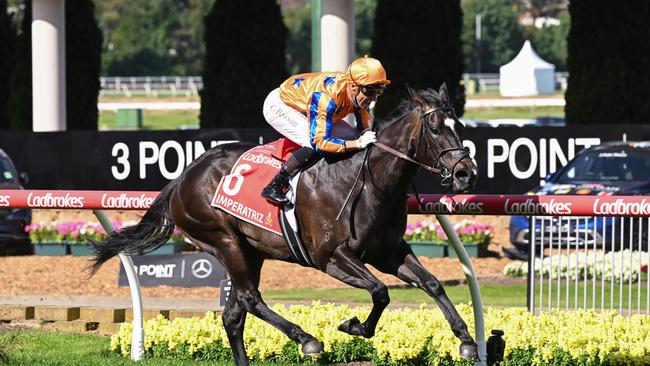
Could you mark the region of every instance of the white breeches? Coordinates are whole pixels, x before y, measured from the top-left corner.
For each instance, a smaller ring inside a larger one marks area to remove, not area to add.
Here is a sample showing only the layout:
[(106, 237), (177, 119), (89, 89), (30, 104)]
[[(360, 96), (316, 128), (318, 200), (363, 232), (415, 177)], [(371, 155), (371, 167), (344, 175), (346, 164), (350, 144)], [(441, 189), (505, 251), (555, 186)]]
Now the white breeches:
[[(272, 127), (284, 136), (296, 143), (302, 146), (313, 148), (310, 139), (309, 122), (304, 114), (287, 105), (280, 99), (279, 92), (279, 88), (277, 88), (269, 93), (263, 105), (263, 113), (266, 120)], [(335, 121), (332, 126), (330, 137), (348, 140), (355, 139), (358, 133), (354, 125), (354, 115), (350, 114), (341, 121)]]

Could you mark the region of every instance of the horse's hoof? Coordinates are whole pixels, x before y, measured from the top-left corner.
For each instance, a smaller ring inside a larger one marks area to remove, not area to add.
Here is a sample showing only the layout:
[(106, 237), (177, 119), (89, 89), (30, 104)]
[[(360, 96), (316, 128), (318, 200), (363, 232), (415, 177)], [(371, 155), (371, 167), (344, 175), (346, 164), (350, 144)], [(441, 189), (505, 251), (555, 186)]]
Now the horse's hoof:
[(352, 335), (359, 335), (359, 332), (361, 324), (358, 318), (356, 316), (352, 318), (339, 325), (338, 330)]
[(339, 325), (338, 330), (346, 333), (352, 335), (362, 336), (366, 338), (370, 338), (374, 336), (374, 332), (369, 332), (360, 321), (356, 316), (351, 319)]
[(476, 343), (474, 342), (463, 342), (460, 346), (460, 355), (467, 360), (475, 362), (480, 361), (478, 353), (478, 347)]
[(317, 355), (323, 352), (323, 345), (319, 342), (316, 340), (312, 340), (302, 345), (302, 351), (305, 355), (310, 356)]

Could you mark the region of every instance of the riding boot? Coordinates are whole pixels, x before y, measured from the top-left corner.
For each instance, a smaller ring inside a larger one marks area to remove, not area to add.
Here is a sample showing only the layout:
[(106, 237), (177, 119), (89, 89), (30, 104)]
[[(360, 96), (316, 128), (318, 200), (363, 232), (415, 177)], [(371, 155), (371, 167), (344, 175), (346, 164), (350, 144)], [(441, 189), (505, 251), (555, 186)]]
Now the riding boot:
[(308, 147), (303, 147), (293, 152), (273, 179), (262, 191), (261, 195), (268, 200), (281, 205), (285, 204), (289, 201), (285, 194), (285, 190), (288, 185), (290, 179), (302, 170), (314, 162), (314, 158), (319, 155), (312, 149)]
[(278, 204), (284, 204), (288, 202), (288, 198), (286, 196), (284, 192), (285, 187), (287, 186), (290, 178), (290, 174), (283, 166), (270, 183), (261, 191), (261, 195), (268, 200), (274, 202)]

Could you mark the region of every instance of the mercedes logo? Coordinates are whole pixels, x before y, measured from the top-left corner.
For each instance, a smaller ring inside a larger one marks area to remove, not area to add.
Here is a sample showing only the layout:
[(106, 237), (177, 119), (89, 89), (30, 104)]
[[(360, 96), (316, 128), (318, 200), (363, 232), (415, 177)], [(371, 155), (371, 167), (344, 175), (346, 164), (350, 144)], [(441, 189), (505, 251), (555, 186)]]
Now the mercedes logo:
[(195, 277), (202, 279), (207, 277), (211, 274), (212, 270), (212, 264), (206, 259), (198, 259), (193, 263), (191, 267), (192, 273)]

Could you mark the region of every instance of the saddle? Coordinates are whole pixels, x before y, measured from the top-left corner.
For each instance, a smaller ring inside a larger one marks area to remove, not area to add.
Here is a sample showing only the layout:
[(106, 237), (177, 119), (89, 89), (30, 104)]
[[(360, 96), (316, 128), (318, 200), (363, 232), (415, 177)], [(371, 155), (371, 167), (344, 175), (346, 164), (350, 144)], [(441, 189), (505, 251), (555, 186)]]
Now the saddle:
[(288, 139), (282, 138), (266, 144), (257, 146), (243, 153), (233, 166), (230, 173), (221, 178), (211, 202), (211, 206), (220, 209), (233, 216), (278, 235), (283, 236), (294, 259), (300, 264), (307, 267), (315, 267), (312, 262), (300, 239), (298, 222), (295, 213), (296, 188), (300, 173), (292, 178), (287, 195), (291, 203), (280, 207), (267, 201), (260, 196), (260, 192), (273, 178), (277, 174), (285, 160), (290, 156), (291, 152), (301, 147)]

